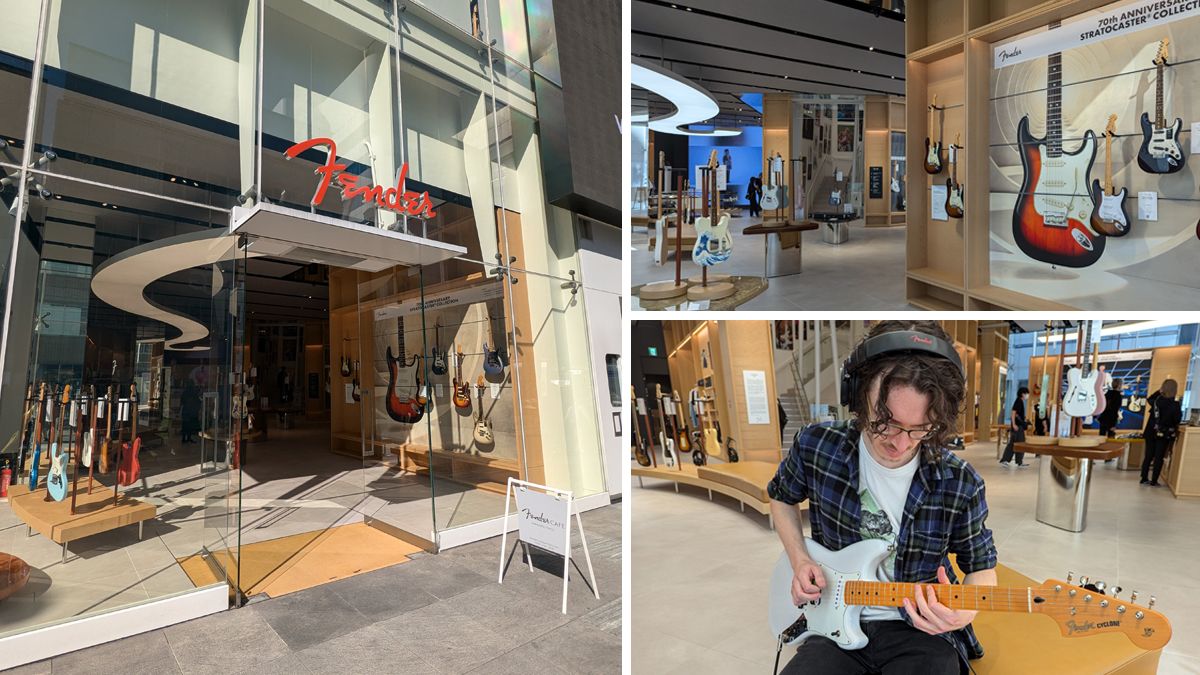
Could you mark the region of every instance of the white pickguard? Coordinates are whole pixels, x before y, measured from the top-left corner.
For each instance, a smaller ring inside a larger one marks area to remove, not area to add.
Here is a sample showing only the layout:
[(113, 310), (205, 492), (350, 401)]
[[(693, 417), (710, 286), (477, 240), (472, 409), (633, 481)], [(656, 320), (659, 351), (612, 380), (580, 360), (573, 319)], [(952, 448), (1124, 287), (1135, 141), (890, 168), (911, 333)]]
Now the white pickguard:
[(940, 164), (940, 144), (936, 144), (930, 145), (927, 153), (926, 164), (932, 166)]
[(666, 436), (660, 432), (660, 440), (663, 444), (664, 450), (664, 463), (669, 468), (675, 468), (677, 461), (673, 439), (665, 437)]
[(952, 187), (949, 191), (948, 201), (948, 205), (956, 208), (960, 210), (964, 208), (963, 200), (961, 191)]
[(776, 566), (771, 579), (769, 604), (769, 622), (774, 636), (778, 637), (803, 614), (807, 621), (807, 631), (794, 640), (796, 644), (816, 635), (828, 637), (844, 649), (860, 649), (869, 642), (858, 621), (864, 606), (844, 604), (845, 583), (849, 581), (877, 581), (876, 570), (889, 553), (889, 545), (881, 539), (866, 539), (838, 551), (831, 551), (807, 537), (805, 543), (810, 556), (821, 566), (826, 583), (819, 600), (797, 608), (792, 602), (791, 589), (794, 573), (786, 554), (782, 554)]
[(1048, 157), (1046, 144), (1039, 144), (1040, 170), (1038, 181), (1034, 188), (1034, 207), (1037, 213), (1042, 216), (1046, 226), (1068, 228), (1068, 217), (1084, 222), (1090, 219), (1093, 204), (1088, 196), (1088, 169), (1095, 152), (1095, 138), (1089, 135), (1082, 145), (1082, 151), (1074, 155), (1063, 154), (1057, 157)]
[(1182, 120), (1178, 118), (1173, 126), (1164, 128), (1155, 127), (1152, 132), (1151, 138), (1147, 146), (1148, 153), (1155, 159), (1166, 159), (1174, 167), (1182, 157), (1177, 141), (1182, 125)]
[(81, 463), (83, 467), (91, 467), (91, 461), (93, 441), (93, 435), (90, 429), (84, 433), (84, 438), (81, 457)]
[(1067, 373), (1069, 385), (1063, 400), (1063, 411), (1073, 417), (1085, 417), (1093, 414), (1097, 406), (1098, 400), (1096, 393), (1097, 380), (1100, 374), (1098, 370), (1093, 370), (1087, 377), (1083, 377), (1081, 369), (1073, 368)]
[(654, 252), (654, 260), (656, 264), (661, 265), (665, 262), (666, 238), (666, 218), (661, 218), (656, 220), (655, 227), (656, 238)]
[(1103, 194), (1099, 214), (1102, 220), (1114, 223), (1120, 231), (1124, 231), (1128, 228), (1128, 224), (1125, 218), (1122, 208), (1122, 204), (1126, 197), (1127, 189), (1123, 189), (1116, 195)]

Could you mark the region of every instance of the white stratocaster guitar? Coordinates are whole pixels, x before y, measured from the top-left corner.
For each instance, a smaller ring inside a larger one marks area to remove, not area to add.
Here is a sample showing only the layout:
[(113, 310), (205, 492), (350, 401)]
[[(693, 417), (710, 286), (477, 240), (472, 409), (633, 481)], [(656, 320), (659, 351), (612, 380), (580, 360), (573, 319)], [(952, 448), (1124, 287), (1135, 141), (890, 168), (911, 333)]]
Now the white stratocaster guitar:
[[(1068, 371), (1068, 389), (1063, 400), (1063, 412), (1072, 417), (1085, 417), (1102, 412), (1106, 404), (1103, 393), (1104, 381), (1102, 371), (1092, 367), (1090, 360), (1085, 360), (1081, 367), (1075, 367)], [(1090, 347), (1093, 322), (1089, 321), (1085, 323), (1084, 344)]]
[(1117, 115), (1113, 114), (1109, 116), (1105, 131), (1105, 169), (1103, 186), (1098, 178), (1092, 181), (1092, 195), (1094, 207), (1090, 222), (1091, 227), (1097, 234), (1112, 237), (1121, 237), (1129, 232), (1129, 220), (1124, 207), (1128, 188), (1122, 188), (1118, 193), (1113, 182), (1112, 159), (1111, 145), (1113, 137), (1116, 133), (1116, 125)]
[(665, 257), (667, 233), (667, 220), (663, 213), (663, 204), (665, 199), (664, 186), (665, 164), (665, 152), (660, 150), (659, 155), (658, 196), (657, 217), (655, 224), (655, 238), (654, 260), (656, 264), (661, 265), (665, 263)]
[[(697, 218), (695, 224), (697, 239), (692, 254), (693, 262), (706, 268), (729, 260), (732, 250), (732, 242), (729, 232), (729, 215), (719, 213), (720, 198), (713, 194), (713, 204), (710, 208), (710, 216)], [(712, 150), (708, 165), (711, 170), (709, 174), (710, 178), (715, 175), (715, 171), (718, 165), (716, 150)], [(715, 180), (714, 182), (713, 192), (715, 192)]]
[[(785, 644), (800, 642), (815, 636), (826, 636), (844, 650), (862, 649), (868, 641), (859, 621), (863, 606), (903, 607), (903, 598), (914, 598), (918, 584), (880, 582), (876, 576), (877, 567), (889, 555), (889, 544), (879, 539), (862, 540), (839, 551), (831, 551), (806, 538), (806, 549), (822, 569), (826, 583), (819, 599), (799, 607), (793, 604), (791, 593), (793, 571), (785, 552), (776, 565), (770, 585), (769, 620), (773, 634)], [(1128, 603), (1115, 597), (1121, 588), (1115, 586), (1112, 596), (1105, 595), (1103, 582), (1073, 586), (1069, 573), (1066, 582), (1050, 579), (1036, 587), (1012, 587), (924, 584), (933, 588), (940, 603), (952, 609), (982, 611), (1004, 611), (1045, 614), (1057, 622), (1064, 637), (1081, 637), (1113, 632), (1123, 633), (1137, 647), (1148, 650), (1163, 648), (1171, 638), (1170, 621), (1153, 609), (1154, 597), (1146, 608), (1136, 605), (1136, 590)]]

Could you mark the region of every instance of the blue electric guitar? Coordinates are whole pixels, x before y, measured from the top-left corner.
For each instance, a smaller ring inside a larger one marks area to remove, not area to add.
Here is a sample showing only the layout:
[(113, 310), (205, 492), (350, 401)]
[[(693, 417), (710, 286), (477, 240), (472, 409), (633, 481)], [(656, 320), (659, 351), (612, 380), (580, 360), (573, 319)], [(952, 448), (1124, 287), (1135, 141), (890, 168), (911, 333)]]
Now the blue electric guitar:
[(71, 387), (68, 383), (64, 387), (60, 401), (61, 405), (59, 416), (58, 428), (55, 435), (55, 439), (51, 447), (51, 466), (47, 478), (47, 489), (50, 496), (56, 501), (62, 501), (66, 496), (68, 483), (66, 475), (66, 468), (69, 458), (69, 452), (63, 448), (60, 452), (60, 442), (62, 438), (66, 412), (70, 404), (70, 395)]
[(38, 483), (42, 432), (43, 415), (52, 415), (47, 408), (46, 388), (45, 383), (40, 383), (36, 404), (35, 419), (32, 444), (33, 448), (32, 463), (29, 476), (29, 488), (32, 492), (36, 488)]

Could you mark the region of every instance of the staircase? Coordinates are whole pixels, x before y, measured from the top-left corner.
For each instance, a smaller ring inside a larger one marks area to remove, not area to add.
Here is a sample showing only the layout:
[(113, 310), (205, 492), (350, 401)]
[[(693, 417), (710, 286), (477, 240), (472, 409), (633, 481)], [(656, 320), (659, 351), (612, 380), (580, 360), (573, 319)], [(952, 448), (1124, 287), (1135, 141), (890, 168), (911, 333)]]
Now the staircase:
[[(811, 400), (806, 390), (813, 385), (812, 363), (814, 359), (815, 344), (811, 339), (806, 341), (803, 353), (793, 351), (786, 359), (786, 366), (777, 371), (777, 378), (780, 382), (780, 403), (788, 417), (788, 421), (783, 430), (784, 447), (789, 447), (796, 432), (814, 421), (811, 415)], [(833, 402), (836, 390), (834, 379), (840, 376), (840, 359), (844, 359), (850, 352), (852, 347), (850, 333), (845, 327), (839, 328), (837, 336), (839, 361), (835, 363), (828, 337), (828, 325), (823, 327), (821, 374), (822, 400), (827, 404)], [(801, 378), (800, 359), (804, 359), (806, 364), (805, 377)], [(778, 359), (781, 352), (775, 352)]]

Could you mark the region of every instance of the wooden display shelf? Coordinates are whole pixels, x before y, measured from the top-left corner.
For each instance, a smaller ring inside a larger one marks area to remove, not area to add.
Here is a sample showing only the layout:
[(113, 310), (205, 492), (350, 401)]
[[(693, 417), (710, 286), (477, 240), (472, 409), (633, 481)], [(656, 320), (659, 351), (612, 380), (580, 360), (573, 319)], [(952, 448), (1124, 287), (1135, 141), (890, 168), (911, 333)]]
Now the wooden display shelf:
[(46, 487), (30, 491), (26, 485), (14, 485), (9, 487), (9, 501), (12, 512), (32, 530), (63, 546), (63, 559), (65, 563), (68, 542), (138, 523), (140, 540), (144, 521), (156, 518), (158, 508), (152, 504), (135, 499), (123, 494), (114, 502), (112, 487), (95, 480), (93, 491), (89, 493), (84, 485), (80, 486), (75, 497), (76, 514), (71, 513), (71, 492), (61, 502), (48, 500)]
[[(1045, 300), (1003, 288), (988, 285), (969, 289), (969, 293), (973, 301), (990, 304), (1001, 310), (1033, 310), (1074, 311), (1073, 307)], [(971, 309), (990, 309), (986, 307), (971, 307)]]
[(949, 290), (961, 293), (964, 289), (962, 279), (947, 271), (931, 267), (923, 267), (908, 270), (907, 274), (911, 278)]
[[(416, 444), (394, 445), (388, 452), (396, 455), (401, 469), (413, 473), (432, 475), (436, 479), (448, 479), (480, 489), (501, 494), (507, 493), (507, 477), (520, 478), (520, 468), (517, 459), (468, 454), (442, 450), (431, 450), (424, 446)], [(435, 465), (430, 467), (431, 460)]]
[(961, 311), (963, 307), (963, 296), (961, 292), (946, 289), (940, 286), (912, 278), (907, 278), (906, 282), (907, 288), (906, 298), (907, 302), (917, 307), (932, 311)]
[(909, 60), (922, 63), (928, 63), (942, 59), (963, 52), (965, 41), (965, 36), (959, 35), (940, 42), (909, 53)]

